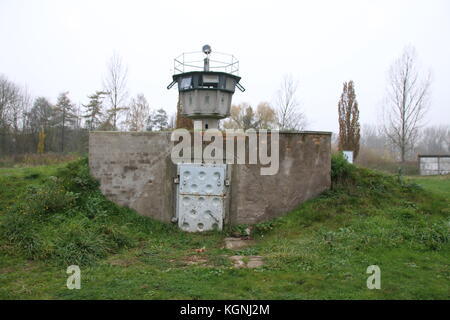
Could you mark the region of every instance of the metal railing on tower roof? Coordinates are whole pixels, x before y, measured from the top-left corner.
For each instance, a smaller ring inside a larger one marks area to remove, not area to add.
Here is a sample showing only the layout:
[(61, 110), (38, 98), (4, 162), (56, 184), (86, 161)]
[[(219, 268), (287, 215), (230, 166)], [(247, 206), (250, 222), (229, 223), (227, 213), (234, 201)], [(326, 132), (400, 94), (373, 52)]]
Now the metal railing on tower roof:
[[(189, 52), (183, 53), (174, 59), (174, 74), (177, 74), (194, 71), (204, 71), (204, 60), (206, 56), (204, 52), (200, 51), (195, 52)], [(217, 72), (223, 72), (231, 74), (238, 76), (239, 70), (239, 62), (234, 55), (225, 53), (215, 52), (215, 51), (208, 54), (209, 60), (209, 70)]]

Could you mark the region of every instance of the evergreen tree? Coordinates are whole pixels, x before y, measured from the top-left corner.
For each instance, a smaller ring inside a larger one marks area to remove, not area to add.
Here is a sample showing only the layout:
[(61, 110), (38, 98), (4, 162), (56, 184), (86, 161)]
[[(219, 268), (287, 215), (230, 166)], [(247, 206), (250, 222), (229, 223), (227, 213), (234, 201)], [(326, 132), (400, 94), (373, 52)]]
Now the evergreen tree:
[(72, 103), (68, 97), (68, 92), (64, 92), (59, 95), (55, 108), (55, 122), (56, 126), (61, 126), (61, 152), (64, 152), (65, 134), (67, 125), (73, 125), (76, 121), (77, 116), (76, 116), (74, 108), (74, 104)]
[(90, 99), (88, 104), (82, 106), (85, 108), (86, 112), (82, 117), (86, 119), (86, 127), (91, 131), (99, 128), (102, 122), (103, 112), (103, 98), (108, 93), (101, 91), (97, 91), (88, 97)]

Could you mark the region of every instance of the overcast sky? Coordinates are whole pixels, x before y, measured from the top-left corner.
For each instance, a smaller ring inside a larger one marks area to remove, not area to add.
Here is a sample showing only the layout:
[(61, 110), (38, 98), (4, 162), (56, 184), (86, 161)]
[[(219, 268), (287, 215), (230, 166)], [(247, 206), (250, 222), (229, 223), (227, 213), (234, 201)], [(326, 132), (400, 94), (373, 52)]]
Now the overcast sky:
[(387, 83), (387, 73), (390, 66), (408, 44), (415, 46), (421, 65), (432, 73), (430, 110), (427, 116), (428, 124), (450, 124), (450, 1), (413, 0), (367, 1), (242, 1), (132, 1), (69, 0), (47, 1), (0, 0), (0, 71), (11, 80), (28, 87), (33, 96), (47, 96), (53, 103), (60, 92), (69, 91), (71, 99), (77, 103), (87, 103), (86, 96), (101, 88), (108, 60), (115, 50), (121, 55), (129, 70), (128, 87), (131, 95), (144, 93), (153, 109), (162, 107), (169, 112), (176, 112), (177, 89), (167, 91), (166, 87), (171, 81), (174, 58), (183, 52), (200, 50), (203, 44), (209, 43), (213, 50), (234, 54), (240, 61), (241, 83), (248, 89), (243, 93), (236, 91), (232, 103), (247, 102), (255, 106), (262, 101), (273, 101), (283, 75), (289, 73), (299, 80), (299, 98), (308, 118), (310, 130), (337, 131), (337, 105), (343, 82), (350, 79), (355, 82), (357, 98), (359, 102), (361, 123), (376, 123)]

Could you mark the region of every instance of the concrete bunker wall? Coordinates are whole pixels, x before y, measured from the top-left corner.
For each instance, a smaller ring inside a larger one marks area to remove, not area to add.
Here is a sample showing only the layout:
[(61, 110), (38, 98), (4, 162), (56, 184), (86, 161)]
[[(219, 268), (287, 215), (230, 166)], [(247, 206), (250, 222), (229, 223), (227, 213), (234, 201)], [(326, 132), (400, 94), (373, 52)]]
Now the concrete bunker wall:
[[(176, 165), (172, 162), (170, 155), (173, 144), (170, 139), (171, 132), (91, 132), (89, 138), (89, 161), (91, 174), (99, 180), (102, 193), (108, 198), (118, 204), (132, 208), (142, 215), (151, 217), (168, 223), (175, 214), (175, 197), (177, 185), (173, 182), (177, 174)], [(236, 164), (230, 165), (231, 172), (229, 210), (225, 223), (238, 224), (245, 223), (252, 224), (268, 220), (284, 214), (293, 209), (301, 203), (319, 194), (330, 187), (331, 153), (331, 134), (322, 132), (303, 132), (299, 133), (280, 133), (279, 137), (280, 153), (278, 174), (270, 176), (260, 176), (261, 164)]]

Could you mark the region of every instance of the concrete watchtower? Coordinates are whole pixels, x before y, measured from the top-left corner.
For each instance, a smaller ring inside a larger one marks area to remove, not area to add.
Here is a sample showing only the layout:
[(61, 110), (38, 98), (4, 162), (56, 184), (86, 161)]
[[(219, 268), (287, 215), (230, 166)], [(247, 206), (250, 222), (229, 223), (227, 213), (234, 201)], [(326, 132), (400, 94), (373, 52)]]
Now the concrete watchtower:
[[(218, 121), (229, 116), (232, 97), (236, 87), (243, 91), (238, 74), (238, 62), (234, 56), (212, 52), (210, 46), (204, 46), (202, 52), (184, 53), (175, 59), (173, 80), (168, 89), (178, 84), (182, 114), (194, 120), (194, 132), (178, 131), (183, 134), (181, 144), (186, 138), (186, 145), (194, 150), (180, 161), (173, 161), (175, 143), (172, 132), (89, 132), (89, 164), (92, 175), (100, 181), (102, 193), (117, 204), (133, 208), (141, 214), (161, 221), (177, 223), (180, 229), (189, 232), (198, 232), (223, 229), (224, 224), (255, 224), (280, 216), (293, 209), (306, 200), (319, 194), (330, 187), (331, 132), (309, 132), (281, 133), (275, 141), (271, 139), (279, 134), (270, 133), (270, 142), (257, 132), (258, 149), (262, 146), (267, 151), (270, 143), (270, 166), (275, 165), (278, 170), (270, 175), (261, 174), (269, 163), (261, 163), (261, 151), (246, 145), (251, 135), (226, 134), (226, 143), (222, 143), (222, 154), (216, 159), (204, 151), (212, 145), (205, 143), (222, 135), (217, 130), (207, 131), (218, 127)], [(239, 148), (238, 143), (244, 146), (243, 160), (250, 159), (251, 152), (258, 155), (259, 163), (243, 163), (234, 158), (234, 147)], [(202, 162), (195, 153), (200, 149)], [(234, 160), (230, 162), (228, 158), (229, 152)], [(274, 143), (279, 150), (273, 150)]]
[[(239, 84), (241, 78), (237, 75), (239, 70), (239, 63), (233, 55), (221, 53), (215, 53), (213, 58), (211, 48), (208, 44), (202, 47), (202, 52), (195, 52), (185, 53), (174, 59), (174, 69), (173, 82), (166, 88), (170, 89), (176, 82), (178, 85), (179, 95), (181, 104), (182, 116), (190, 118), (195, 121), (202, 120), (202, 130), (218, 128), (218, 121), (229, 116), (232, 98), (234, 92), (236, 87), (242, 91), (246, 90)], [(202, 53), (205, 55), (203, 59), (199, 58)]]

